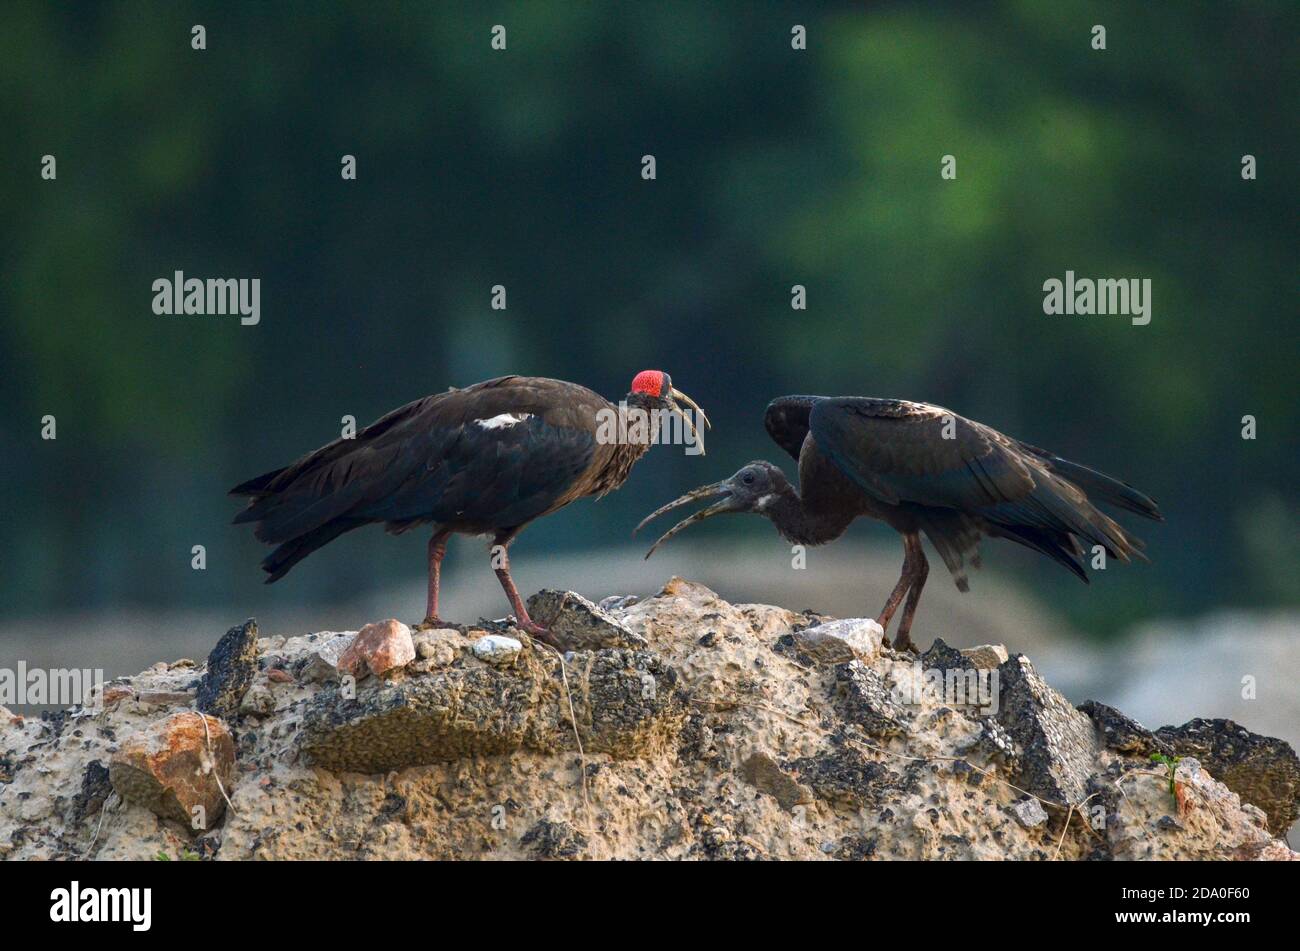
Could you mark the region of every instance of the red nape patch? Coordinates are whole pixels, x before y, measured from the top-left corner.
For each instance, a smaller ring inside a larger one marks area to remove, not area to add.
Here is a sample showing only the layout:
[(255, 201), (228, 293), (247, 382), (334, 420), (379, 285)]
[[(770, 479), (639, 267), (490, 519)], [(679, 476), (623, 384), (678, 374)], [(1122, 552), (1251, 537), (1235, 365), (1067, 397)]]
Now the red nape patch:
[(645, 370), (638, 373), (632, 381), (631, 392), (646, 394), (658, 398), (662, 392), (665, 374), (661, 371), (655, 370)]

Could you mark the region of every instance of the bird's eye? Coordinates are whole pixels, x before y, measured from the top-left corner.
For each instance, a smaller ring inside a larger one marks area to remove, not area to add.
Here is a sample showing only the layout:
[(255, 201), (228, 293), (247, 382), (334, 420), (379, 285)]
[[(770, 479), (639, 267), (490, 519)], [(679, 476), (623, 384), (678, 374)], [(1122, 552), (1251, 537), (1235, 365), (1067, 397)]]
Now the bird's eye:
[(750, 485), (754, 483), (755, 479), (754, 475), (751, 473), (746, 473), (742, 478), (742, 482), (747, 485)]

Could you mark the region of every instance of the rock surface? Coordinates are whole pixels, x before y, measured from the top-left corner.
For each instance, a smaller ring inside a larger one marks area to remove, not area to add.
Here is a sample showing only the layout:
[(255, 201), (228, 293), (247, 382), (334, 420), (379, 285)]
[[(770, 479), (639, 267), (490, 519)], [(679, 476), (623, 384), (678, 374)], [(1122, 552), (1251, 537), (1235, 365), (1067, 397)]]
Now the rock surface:
[[(535, 650), (520, 654), (511, 667), (499, 667), (472, 657), (426, 675), (359, 691), (354, 699), (338, 686), (322, 692), (303, 709), (299, 747), (309, 761), (335, 771), (375, 773), (483, 756), (496, 756), (526, 749), (551, 754), (576, 747), (575, 728), (584, 750), (621, 758), (650, 755), (670, 747), (684, 720), (684, 704), (675, 691), (676, 674), (651, 653), (612, 649), (579, 654), (565, 670), (554, 652)], [(570, 692), (563, 687), (566, 676), (571, 684)]]
[(252, 682), (258, 667), (257, 653), (258, 629), (254, 619), (248, 619), (241, 625), (231, 628), (220, 640), (209, 656), (206, 671), (198, 688), (196, 708), (200, 711), (220, 719), (229, 719), (237, 712), (245, 694)]
[(624, 647), (642, 649), (648, 646), (642, 637), (630, 630), (611, 614), (576, 593), (544, 589), (528, 599), (526, 606), (531, 619), (549, 628), (564, 650), (593, 650), (612, 647)]
[(1087, 781), (1094, 771), (1099, 751), (1094, 728), (1088, 717), (1078, 711), (1040, 677), (1024, 655), (1016, 655), (998, 667), (1001, 692), (997, 719), (1022, 750), (1016, 777), (1020, 785), (1031, 794), (1054, 801), (1080, 804), (1087, 794)]
[(1172, 749), (1143, 726), (1112, 707), (1090, 699), (1077, 708), (1092, 719), (1101, 740), (1107, 748), (1118, 752), (1146, 756), (1153, 754), (1173, 755)]
[(856, 659), (869, 663), (876, 658), (881, 649), (884, 634), (879, 624), (872, 619), (853, 618), (826, 622), (798, 631), (792, 635), (792, 645), (797, 655), (801, 655), (809, 663), (822, 665), (843, 663)]
[(1179, 727), (1165, 726), (1155, 732), (1154, 737), (1168, 746), (1177, 756), (1192, 757), (1232, 789), (1268, 814), (1271, 831), (1280, 836), (1300, 817), (1300, 761), (1295, 750), (1282, 740), (1254, 734), (1230, 720), (1197, 718)]
[[(198, 712), (180, 712), (153, 723), (128, 737), (114, 754), (108, 768), (108, 778), (112, 787), (124, 800), (148, 809), (161, 818), (168, 819), (199, 832), (209, 831), (220, 818), (226, 807), (224, 789), (232, 788), (234, 780), (235, 746), (230, 733), (222, 721)], [(93, 788), (100, 780), (99, 763), (87, 768), (83, 784), (83, 795), (89, 797)]]
[[(1204, 758), (1185, 755), (1174, 768), (1150, 761), (1151, 743), (1170, 743), (1111, 710), (1075, 710), (1020, 656), (1001, 659), (995, 649), (967, 655), (939, 646), (927, 665), (913, 655), (815, 642), (831, 651), (810, 663), (796, 636), (830, 620), (766, 605), (729, 604), (701, 585), (675, 578), (654, 597), (609, 599), (603, 609), (568, 593), (549, 593), (560, 624), (594, 639), (564, 656), (507, 626), (419, 631), (409, 661), (380, 678), (340, 679), (336, 664), (351, 635), (317, 634), (259, 639), (254, 671), (221, 738), (209, 719), (217, 770), (234, 806), (224, 811), (201, 789), (214, 827), (197, 838), (190, 825), (175, 775), (150, 765), (145, 750), (167, 749), (201, 779), (208, 745), (193, 707), (196, 679), (208, 673), (189, 662), (159, 664), (130, 679), (131, 692), (101, 710), (76, 710), (35, 720), (0, 711), (0, 858), (142, 858), (189, 849), (207, 858), (430, 859), (880, 859), (1291, 858), (1295, 856), (1269, 829), (1267, 811), (1295, 804), (1284, 754), (1267, 738), (1235, 733), (1230, 751), (1215, 741)], [(916, 677), (963, 669), (998, 676), (996, 711), (915, 690)], [(512, 664), (496, 666), (475, 656), (472, 645), (491, 633), (521, 642)], [(1206, 746), (1206, 728), (1189, 724), (1183, 739)]]
[(339, 679), (338, 666), (343, 653), (351, 643), (356, 633), (348, 632), (339, 633), (331, 632), (324, 632), (318, 635), (319, 646), (297, 664), (298, 676), (305, 682), (326, 682)]
[(1126, 792), (1107, 819), (1106, 831), (1110, 857), (1119, 860), (1295, 860), (1298, 856), (1269, 831), (1265, 814), (1258, 807), (1242, 803), (1239, 796), (1207, 773), (1195, 758), (1182, 758), (1175, 771), (1175, 794), (1170, 794), (1168, 780), (1162, 769), (1161, 784), (1150, 784), (1140, 772), (1129, 780), (1119, 779)]
[(809, 803), (813, 801), (812, 793), (788, 775), (772, 757), (765, 753), (759, 752), (750, 755), (741, 765), (740, 773), (744, 780), (757, 789), (774, 797), (781, 806), (788, 811), (792, 811), (796, 805)]

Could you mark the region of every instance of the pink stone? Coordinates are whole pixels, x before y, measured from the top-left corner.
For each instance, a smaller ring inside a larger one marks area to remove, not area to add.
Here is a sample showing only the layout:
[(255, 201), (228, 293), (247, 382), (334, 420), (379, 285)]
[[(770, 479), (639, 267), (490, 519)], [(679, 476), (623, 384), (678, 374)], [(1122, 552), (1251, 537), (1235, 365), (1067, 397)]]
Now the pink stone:
[(368, 672), (380, 677), (391, 670), (402, 667), (414, 661), (416, 656), (415, 647), (409, 627), (394, 618), (365, 625), (338, 658), (338, 671), (361, 680)]
[(118, 703), (123, 700), (134, 696), (133, 691), (128, 687), (117, 685), (104, 687), (102, 700), (105, 708), (110, 707)]
[(226, 808), (226, 796), (234, 783), (235, 751), (232, 735), (220, 719), (184, 710), (153, 723), (126, 739), (110, 761), (109, 773), (112, 786), (124, 799), (144, 806), (163, 818), (172, 819), (198, 831), (210, 828)]

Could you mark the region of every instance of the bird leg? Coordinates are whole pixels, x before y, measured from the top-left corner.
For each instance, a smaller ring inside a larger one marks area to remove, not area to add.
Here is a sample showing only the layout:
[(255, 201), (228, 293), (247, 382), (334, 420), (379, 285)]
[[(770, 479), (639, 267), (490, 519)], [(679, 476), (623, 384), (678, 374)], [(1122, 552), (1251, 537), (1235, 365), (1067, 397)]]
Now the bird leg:
[(905, 556), (905, 560), (900, 578), (894, 588), (876, 620), (883, 630), (887, 630), (892, 618), (902, 601), (910, 585), (910, 579), (908, 574), (909, 562), (909, 556)]
[(523, 601), (510, 575), (508, 551), (503, 543), (494, 544), (492, 558), (494, 570), (510, 603), (516, 619), (516, 626), (526, 633), (558, 648), (560, 645), (548, 629), (530, 619)]
[(451, 532), (439, 530), (428, 541), (428, 571), (426, 617), (419, 627), (424, 628), (438, 626), (444, 624), (438, 616), (438, 607), (440, 580), (440, 568)]
[(883, 631), (887, 631), (888, 626), (906, 594), (908, 599), (894, 644), (895, 649), (916, 651), (908, 633), (920, 594), (920, 590), (928, 574), (928, 565), (922, 549), (919, 537), (916, 533), (904, 533), (903, 538), (905, 555), (900, 578), (889, 597), (877, 620)]
[(914, 653), (920, 653), (910, 638), (910, 629), (920, 596), (928, 575), (928, 563), (919, 536), (915, 534), (904, 536), (905, 546), (912, 546), (912, 578), (906, 601), (893, 644), (896, 650), (908, 650)]

